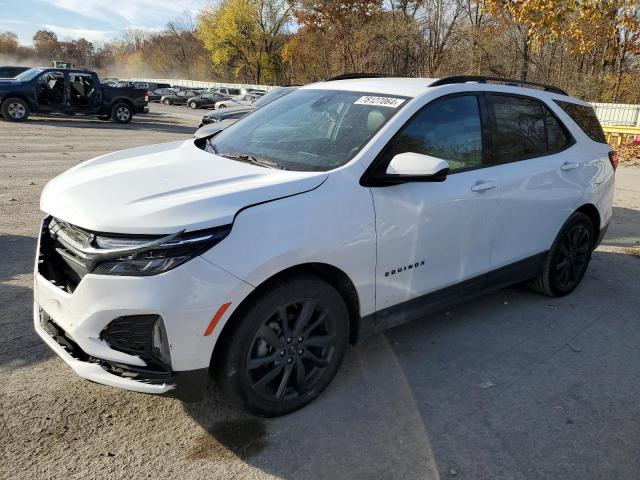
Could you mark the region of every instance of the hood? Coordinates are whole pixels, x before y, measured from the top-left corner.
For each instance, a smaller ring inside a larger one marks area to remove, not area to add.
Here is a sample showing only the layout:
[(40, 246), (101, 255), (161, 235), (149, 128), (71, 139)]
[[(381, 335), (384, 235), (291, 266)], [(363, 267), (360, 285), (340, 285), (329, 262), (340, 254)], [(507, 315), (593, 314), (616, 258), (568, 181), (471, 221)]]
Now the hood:
[(74, 167), (49, 182), (43, 190), (40, 206), (43, 212), (80, 227), (99, 232), (133, 234), (167, 234), (184, 229), (197, 230), (231, 223), (236, 213), (247, 206), (312, 190), (321, 184), (327, 177), (326, 172), (296, 172), (266, 168), (221, 157), (199, 149), (191, 140), (135, 148), (104, 155)]

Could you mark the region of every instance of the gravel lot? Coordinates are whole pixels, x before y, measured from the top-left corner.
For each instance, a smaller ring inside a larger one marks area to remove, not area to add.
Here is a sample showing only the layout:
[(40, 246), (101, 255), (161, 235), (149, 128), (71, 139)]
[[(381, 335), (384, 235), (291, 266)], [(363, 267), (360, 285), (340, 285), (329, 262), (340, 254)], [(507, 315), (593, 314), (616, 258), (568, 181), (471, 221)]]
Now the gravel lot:
[(24, 124), (0, 123), (0, 303), (0, 479), (72, 478), (325, 478), (596, 479), (638, 479), (640, 460), (640, 169), (620, 167), (613, 224), (603, 245), (596, 252), (584, 281), (574, 294), (562, 299), (549, 299), (516, 286), (373, 337), (357, 348), (351, 348), (335, 381), (315, 403), (295, 414), (276, 420), (259, 420), (226, 409), (212, 389), (209, 401), (187, 405), (172, 399), (146, 396), (89, 383), (80, 379), (38, 339), (31, 326), (31, 274), (38, 224), (42, 216), (38, 208), (39, 193), (49, 179), (81, 161), (113, 150), (190, 137), (202, 114), (185, 108), (153, 106), (151, 115), (136, 117), (132, 125), (124, 126), (90, 120), (58, 120), (35, 118)]

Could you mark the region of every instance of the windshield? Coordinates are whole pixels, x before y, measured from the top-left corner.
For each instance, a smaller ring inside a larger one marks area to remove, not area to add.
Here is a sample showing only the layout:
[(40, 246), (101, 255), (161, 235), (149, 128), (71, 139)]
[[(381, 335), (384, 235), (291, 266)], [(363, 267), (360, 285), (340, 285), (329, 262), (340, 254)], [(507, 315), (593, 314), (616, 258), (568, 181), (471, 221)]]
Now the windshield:
[(279, 98), (294, 90), (291, 88), (284, 87), (282, 88), (278, 88), (274, 89), (260, 97), (253, 105), (258, 108), (269, 103), (278, 98)]
[(16, 80), (25, 81), (29, 81), (36, 77), (39, 73), (43, 71), (42, 69), (36, 68), (32, 68), (30, 69), (25, 71), (15, 77)]
[(271, 164), (276, 164), (279, 168), (308, 171), (326, 171), (343, 165), (353, 158), (380, 129), (406, 103), (406, 98), (384, 95), (368, 95), (360, 92), (302, 89), (291, 93), (274, 102), (269, 103), (217, 135), (207, 145), (207, 151), (236, 159), (253, 159)]

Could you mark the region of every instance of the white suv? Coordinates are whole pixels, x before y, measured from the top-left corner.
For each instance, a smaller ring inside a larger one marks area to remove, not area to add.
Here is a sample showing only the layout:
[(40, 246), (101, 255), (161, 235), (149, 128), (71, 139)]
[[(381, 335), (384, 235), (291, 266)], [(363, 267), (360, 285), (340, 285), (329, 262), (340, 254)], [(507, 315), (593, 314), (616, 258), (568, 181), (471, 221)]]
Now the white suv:
[(335, 375), (348, 344), (400, 323), (424, 317), (436, 307), (517, 282), (529, 281), (533, 288), (552, 296), (566, 295), (578, 285), (611, 218), (616, 159), (590, 106), (553, 87), (478, 77), (451, 77), (442, 79), (376, 78), (343, 79), (308, 85), (260, 109), (213, 137), (159, 144), (104, 155), (77, 166), (49, 182), (42, 194), (41, 208), (46, 214), (39, 241), (34, 291), (34, 319), (36, 332), (81, 376), (96, 382), (141, 392), (174, 395), (186, 400), (199, 398), (210, 373), (231, 399), (255, 414), (273, 416), (291, 412), (318, 396)]

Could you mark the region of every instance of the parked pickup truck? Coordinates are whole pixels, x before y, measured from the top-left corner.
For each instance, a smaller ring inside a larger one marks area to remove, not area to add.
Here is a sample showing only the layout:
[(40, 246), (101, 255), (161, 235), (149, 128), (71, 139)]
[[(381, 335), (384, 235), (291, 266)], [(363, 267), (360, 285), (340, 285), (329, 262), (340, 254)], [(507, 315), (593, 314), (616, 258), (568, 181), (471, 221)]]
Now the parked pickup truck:
[(95, 116), (101, 120), (111, 120), (118, 123), (129, 123), (135, 114), (148, 112), (148, 94), (146, 89), (109, 87), (101, 84), (96, 73), (84, 70), (49, 68), (32, 68), (11, 79), (0, 79), (0, 112), (6, 120), (18, 122), (26, 120), (31, 113), (47, 115), (74, 115)]

